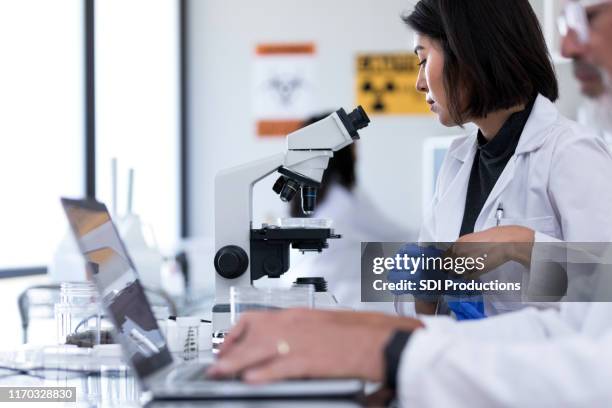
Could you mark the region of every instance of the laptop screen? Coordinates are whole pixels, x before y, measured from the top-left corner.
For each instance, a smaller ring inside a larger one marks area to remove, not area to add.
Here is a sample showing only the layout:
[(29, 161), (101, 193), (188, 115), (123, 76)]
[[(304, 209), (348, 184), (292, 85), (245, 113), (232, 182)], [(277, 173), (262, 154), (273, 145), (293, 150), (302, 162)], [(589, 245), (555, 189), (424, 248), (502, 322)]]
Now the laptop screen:
[(130, 361), (138, 376), (143, 378), (171, 363), (172, 358), (167, 348), (165, 340), (158, 326), (134, 266), (104, 204), (92, 201), (62, 199), (62, 203), (81, 252), (85, 257), (88, 277), (94, 281), (105, 309), (115, 326), (115, 340), (121, 344), (125, 355)]

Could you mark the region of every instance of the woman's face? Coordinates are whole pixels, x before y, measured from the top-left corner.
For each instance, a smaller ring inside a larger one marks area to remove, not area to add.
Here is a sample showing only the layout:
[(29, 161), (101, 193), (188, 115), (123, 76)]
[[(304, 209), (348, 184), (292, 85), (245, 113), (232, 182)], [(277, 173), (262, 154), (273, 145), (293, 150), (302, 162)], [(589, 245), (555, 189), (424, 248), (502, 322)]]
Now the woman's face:
[(420, 67), (416, 85), (417, 90), (425, 94), (427, 102), (430, 106), (431, 111), (435, 113), (442, 124), (449, 127), (458, 125), (452, 119), (448, 109), (447, 98), (446, 92), (444, 86), (443, 74), (444, 62), (444, 55), (439, 42), (428, 37), (417, 33), (415, 37), (415, 51), (420, 62)]

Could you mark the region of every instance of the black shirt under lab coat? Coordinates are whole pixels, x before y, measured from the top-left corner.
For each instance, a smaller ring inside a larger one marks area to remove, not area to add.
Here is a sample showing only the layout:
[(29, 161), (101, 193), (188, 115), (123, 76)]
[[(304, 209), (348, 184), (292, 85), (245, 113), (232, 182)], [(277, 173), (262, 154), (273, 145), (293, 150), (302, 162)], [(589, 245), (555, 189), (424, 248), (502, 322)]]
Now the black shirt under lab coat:
[(460, 236), (473, 233), (476, 221), (496, 183), (510, 159), (514, 155), (522, 134), (536, 101), (534, 97), (523, 111), (517, 112), (511, 115), (495, 137), (488, 142), (479, 129), (478, 136), (478, 148), (471, 171), (468, 187), (462, 224), (460, 232)]

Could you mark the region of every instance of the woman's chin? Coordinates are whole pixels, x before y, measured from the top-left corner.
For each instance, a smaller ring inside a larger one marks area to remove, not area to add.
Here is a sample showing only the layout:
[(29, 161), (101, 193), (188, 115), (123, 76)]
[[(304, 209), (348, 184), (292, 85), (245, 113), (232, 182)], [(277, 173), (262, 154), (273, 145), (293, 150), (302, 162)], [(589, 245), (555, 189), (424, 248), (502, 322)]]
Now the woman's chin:
[(458, 125), (451, 119), (449, 115), (441, 114), (438, 113), (437, 115), (439, 123), (444, 126), (447, 127), (454, 127)]

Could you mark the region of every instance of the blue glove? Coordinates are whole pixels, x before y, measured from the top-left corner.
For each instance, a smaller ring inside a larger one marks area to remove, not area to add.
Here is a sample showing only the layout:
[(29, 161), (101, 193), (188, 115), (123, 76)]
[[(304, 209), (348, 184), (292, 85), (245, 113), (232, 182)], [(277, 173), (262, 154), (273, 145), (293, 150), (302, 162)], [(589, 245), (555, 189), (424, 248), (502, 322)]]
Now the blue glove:
[[(401, 295), (408, 294), (412, 295), (417, 299), (425, 301), (434, 302), (444, 293), (441, 291), (426, 291), (419, 289), (419, 283), (422, 279), (441, 280), (445, 279), (447, 275), (438, 271), (424, 271), (422, 268), (415, 271), (410, 271), (393, 269), (388, 272), (387, 279), (389, 282), (398, 283), (404, 280), (410, 282), (414, 282), (417, 289), (413, 291), (408, 290), (404, 291), (394, 291), (394, 295)], [(426, 257), (435, 258), (442, 255), (442, 251), (434, 247), (422, 247), (416, 244), (407, 244), (399, 250), (398, 254), (402, 257), (406, 255), (411, 258), (419, 258), (423, 255)], [(424, 276), (426, 272), (428, 276)]]
[[(458, 320), (472, 320), (485, 318), (483, 297), (480, 292), (464, 292), (424, 291), (419, 289), (419, 282), (423, 279), (443, 281), (450, 279), (457, 282), (462, 281), (462, 279), (457, 277), (452, 277), (443, 270), (424, 270), (420, 268), (415, 271), (409, 271), (393, 269), (388, 273), (387, 280), (395, 283), (405, 280), (409, 282), (414, 282), (418, 290), (412, 291), (398, 291), (392, 292), (397, 295), (408, 294), (414, 295), (415, 299), (432, 302), (437, 301), (440, 296), (444, 295), (449, 307), (454, 313)], [(423, 256), (427, 258), (434, 258), (443, 256), (443, 251), (434, 247), (422, 247), (416, 244), (407, 244), (397, 253), (402, 257), (405, 255), (412, 258), (419, 258)]]
[(486, 318), (484, 310), (484, 303), (481, 295), (478, 300), (477, 298), (473, 301), (448, 301), (447, 303), (449, 307), (454, 313), (458, 321), (471, 320), (477, 320), (481, 319)]

